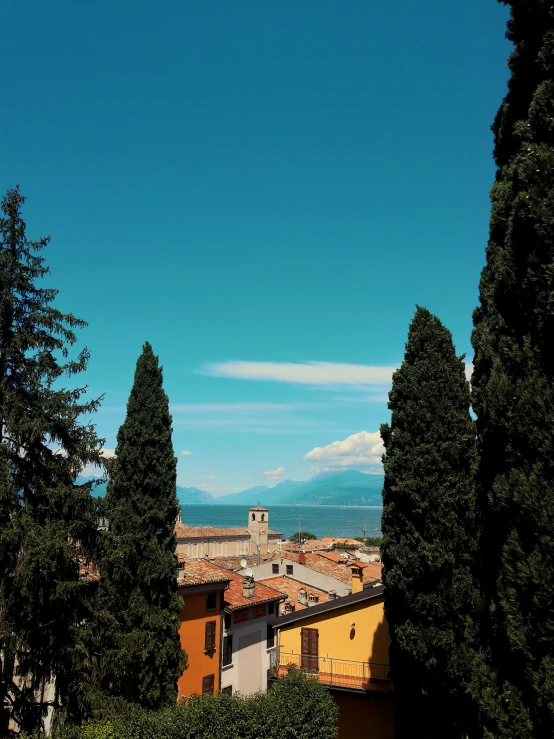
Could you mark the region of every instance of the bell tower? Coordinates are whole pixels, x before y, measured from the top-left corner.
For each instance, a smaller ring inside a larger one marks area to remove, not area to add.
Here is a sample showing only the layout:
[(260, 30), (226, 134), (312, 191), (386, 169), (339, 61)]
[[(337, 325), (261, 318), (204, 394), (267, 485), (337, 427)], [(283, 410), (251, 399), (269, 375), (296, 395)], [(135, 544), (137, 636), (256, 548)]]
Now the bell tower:
[(259, 505), (249, 509), (248, 516), (249, 552), (249, 554), (258, 554), (263, 556), (267, 555), (268, 549), (268, 523), (269, 513), (268, 509)]

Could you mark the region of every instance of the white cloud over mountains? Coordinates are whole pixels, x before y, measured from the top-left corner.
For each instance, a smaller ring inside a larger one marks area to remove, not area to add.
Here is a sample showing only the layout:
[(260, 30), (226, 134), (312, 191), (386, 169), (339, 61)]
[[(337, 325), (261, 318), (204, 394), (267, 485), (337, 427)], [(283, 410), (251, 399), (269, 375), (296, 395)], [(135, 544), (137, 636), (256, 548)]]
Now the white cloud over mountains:
[(323, 447), (316, 447), (304, 455), (303, 459), (316, 463), (316, 468), (320, 469), (347, 468), (357, 468), (373, 472), (382, 471), (381, 457), (384, 452), (384, 446), (379, 431), (372, 432), (362, 431), (341, 440), (335, 441)]
[(282, 466), (274, 470), (264, 472), (264, 475), (269, 479), (273, 480), (278, 479), (284, 476), (285, 472), (285, 468)]
[(211, 376), (255, 380), (268, 380), (291, 383), (328, 386), (337, 385), (389, 385), (396, 366), (379, 366), (324, 362), (307, 362), (303, 363), (281, 362), (263, 362), (235, 361), (231, 360), (222, 362), (208, 364), (199, 369), (199, 373)]

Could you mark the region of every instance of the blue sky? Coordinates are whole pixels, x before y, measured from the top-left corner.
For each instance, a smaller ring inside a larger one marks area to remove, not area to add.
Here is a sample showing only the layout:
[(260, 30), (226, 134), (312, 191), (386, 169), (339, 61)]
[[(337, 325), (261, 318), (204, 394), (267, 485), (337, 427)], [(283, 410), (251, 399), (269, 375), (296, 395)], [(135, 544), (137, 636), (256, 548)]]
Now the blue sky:
[(173, 414), (179, 483), (220, 494), (285, 478), (304, 479), (327, 467), (379, 470), (379, 424), (388, 419), (386, 399), (392, 368), (402, 360), (407, 328), (417, 303), (428, 307), (452, 330), (458, 351), (471, 357), (470, 332), (488, 230), (489, 190), (494, 174), (490, 125), (506, 88), (508, 44), (504, 37), (507, 9), (493, 0), (454, 4), (436, 0), (338, 3), (325, 0), (215, 2), (24, 0), (3, 5), (2, 68), (7, 69), (0, 120), (0, 189), (19, 184), (28, 198), (25, 214), (31, 238), (51, 235), (48, 284), (60, 290), (58, 306), (89, 321), (81, 339), (93, 352), (86, 378), (91, 393), (106, 395), (96, 426), (113, 450), (142, 343), (148, 339), (160, 357)]

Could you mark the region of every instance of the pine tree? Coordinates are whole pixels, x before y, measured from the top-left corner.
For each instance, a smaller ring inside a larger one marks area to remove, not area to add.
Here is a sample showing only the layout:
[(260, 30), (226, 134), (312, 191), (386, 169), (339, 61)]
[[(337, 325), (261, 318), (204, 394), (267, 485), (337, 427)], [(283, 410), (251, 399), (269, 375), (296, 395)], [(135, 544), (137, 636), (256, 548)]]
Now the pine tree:
[(176, 493), (176, 463), (171, 438), (172, 430), (167, 398), (162, 385), (162, 371), (150, 344), (146, 343), (138, 360), (125, 420), (118, 432), (115, 458), (110, 466), (110, 476), (106, 497), (106, 512), (109, 527), (101, 569), (101, 590), (104, 607), (103, 624), (100, 630), (103, 646), (101, 671), (106, 689), (114, 695), (153, 709), (177, 700), (176, 681), (186, 666), (186, 657), (180, 646), (178, 631), (182, 600), (177, 592), (176, 543), (174, 529), (178, 508)]
[(423, 725), (426, 737), (456, 736), (456, 727), (462, 727), (468, 718), (462, 686), (467, 677), (470, 617), (477, 603), (470, 566), (476, 545), (475, 500), (472, 472), (475, 462), (475, 433), (469, 410), (469, 385), (465, 378), (463, 357), (457, 357), (450, 332), (428, 310), (418, 307), (410, 326), (403, 364), (394, 374), (389, 400), (391, 423), (380, 428), (385, 447), (382, 528), (383, 535), (382, 554), (385, 588), (385, 610), (392, 637), (390, 653), (392, 676), (398, 688), (402, 711), (408, 722), (403, 731), (406, 736), (422, 736)]
[(80, 576), (80, 559), (94, 555), (97, 536), (96, 511), (89, 487), (75, 486), (74, 481), (85, 464), (100, 464), (100, 442), (90, 421), (83, 423), (97, 408), (99, 401), (83, 399), (87, 387), (63, 387), (63, 382), (85, 370), (89, 355), (86, 348), (72, 361), (67, 349), (76, 342), (75, 330), (87, 324), (70, 314), (63, 314), (52, 305), (58, 291), (38, 286), (49, 271), (39, 253), (48, 243), (48, 237), (37, 242), (28, 240), (21, 212), (25, 199), (17, 188), (8, 191), (3, 199), (0, 223), (0, 441), (2, 464), (0, 499), (0, 632), (15, 652), (16, 670), (24, 682), (7, 686), (4, 698), (20, 728), (35, 729), (50, 706), (41, 697), (44, 684), (54, 680), (57, 694), (49, 704), (69, 715), (83, 715), (88, 679), (81, 679), (82, 657), (81, 626), (86, 617), (89, 586)]
[(491, 606), (482, 614), (482, 640), (489, 646), (490, 673), (478, 687), (485, 726), (495, 736), (539, 737), (554, 736), (554, 503), (554, 300), (554, 9), (551, 0), (510, 0), (511, 14), (506, 37), (515, 45), (508, 62), (511, 74), (507, 92), (494, 122), (496, 177), (491, 193), (492, 207), (486, 261), (480, 280), (480, 305), (474, 313), (473, 343), (475, 354), (472, 382), (479, 454), (478, 497), (483, 523), (483, 540), (479, 572), (485, 602)]

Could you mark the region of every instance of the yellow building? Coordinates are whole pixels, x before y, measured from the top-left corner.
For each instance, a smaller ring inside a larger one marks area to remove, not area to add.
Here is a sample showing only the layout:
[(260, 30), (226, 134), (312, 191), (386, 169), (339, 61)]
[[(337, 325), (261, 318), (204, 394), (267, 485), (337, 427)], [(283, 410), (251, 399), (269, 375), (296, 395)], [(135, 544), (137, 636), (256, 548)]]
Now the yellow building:
[(384, 613), (384, 589), (381, 583), (363, 585), (363, 564), (352, 565), (352, 594), (276, 618), (271, 622), (278, 635), (273, 675), (276, 679), (287, 673), (291, 666), (306, 672), (328, 688), (339, 707), (339, 739), (370, 737), (374, 739), (394, 739), (394, 720), (392, 684), (389, 678), (389, 632)]

